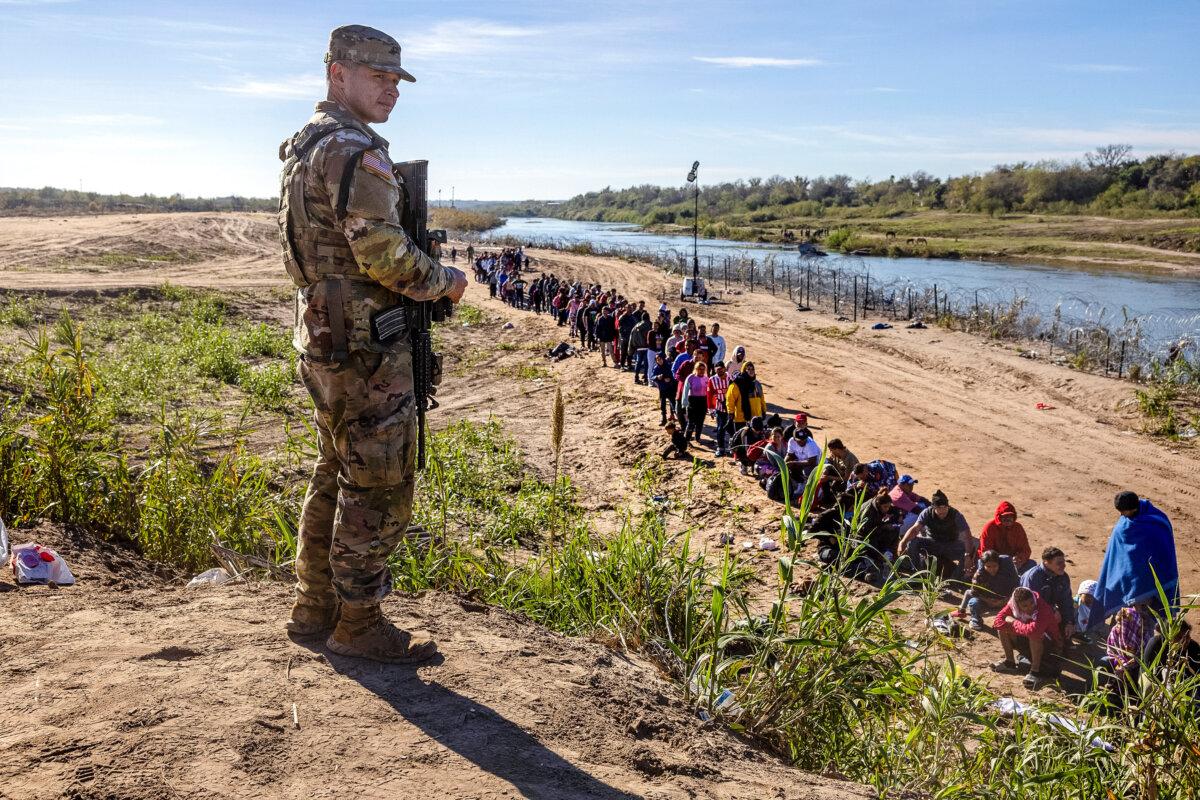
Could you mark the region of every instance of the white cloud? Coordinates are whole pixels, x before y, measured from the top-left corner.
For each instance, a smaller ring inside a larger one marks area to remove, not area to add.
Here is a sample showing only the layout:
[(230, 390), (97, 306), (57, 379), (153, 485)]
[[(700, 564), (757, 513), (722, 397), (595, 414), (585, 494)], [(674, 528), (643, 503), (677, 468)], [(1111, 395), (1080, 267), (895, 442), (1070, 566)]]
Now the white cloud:
[(323, 96), (325, 89), (325, 78), (320, 75), (305, 75), (278, 79), (261, 79), (247, 78), (235, 83), (203, 87), (209, 90), (244, 96), (286, 99), (303, 99)]
[(414, 37), (411, 43), (403, 46), (403, 55), (410, 55), (418, 59), (432, 57), (481, 55), (498, 51), (511, 47), (514, 40), (524, 39), (539, 36), (544, 33), (544, 29), (518, 26), (474, 19), (446, 20), (436, 24), (427, 32), (418, 37)]
[(703, 57), (695, 56), (692, 60), (721, 66), (741, 69), (763, 67), (780, 67), (784, 68), (818, 66), (825, 63), (819, 59), (805, 58), (780, 58), (749, 56)]
[(1061, 146), (1070, 146), (1086, 150), (1109, 143), (1117, 142), (1131, 144), (1139, 151), (1177, 149), (1191, 151), (1200, 150), (1200, 128), (1175, 128), (1148, 126), (1115, 126), (1106, 128), (1032, 128), (1024, 127), (998, 132), (1021, 140)]
[(1086, 73), (1124, 73), (1141, 71), (1142, 68), (1136, 66), (1119, 64), (1088, 63), (1062, 65), (1061, 68), (1067, 71)]
[(881, 93), (898, 93), (903, 90), (897, 88), (886, 86), (877, 86), (871, 88), (870, 92)]

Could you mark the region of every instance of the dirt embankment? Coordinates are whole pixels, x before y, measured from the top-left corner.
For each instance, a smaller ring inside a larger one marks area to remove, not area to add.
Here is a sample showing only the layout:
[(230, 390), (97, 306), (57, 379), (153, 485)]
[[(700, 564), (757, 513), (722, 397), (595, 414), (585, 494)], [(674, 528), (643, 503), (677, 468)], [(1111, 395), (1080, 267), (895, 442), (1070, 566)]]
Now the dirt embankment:
[(75, 587), (16, 589), (0, 580), (0, 673), (9, 695), (0, 712), (0, 798), (344, 798), (601, 798), (608, 800), (707, 798), (834, 800), (875, 796), (864, 788), (799, 772), (757, 751), (694, 713), (652, 667), (591, 642), (559, 636), (512, 614), (442, 594), (391, 598), (387, 608), (401, 624), (430, 630), (440, 643), (444, 658), (421, 668), (389, 667), (340, 658), (317, 644), (291, 642), (282, 632), (292, 590), (286, 585), (229, 585), (196, 589), (115, 548), (45, 527), (15, 536), (47, 542), (68, 560), (80, 581)]

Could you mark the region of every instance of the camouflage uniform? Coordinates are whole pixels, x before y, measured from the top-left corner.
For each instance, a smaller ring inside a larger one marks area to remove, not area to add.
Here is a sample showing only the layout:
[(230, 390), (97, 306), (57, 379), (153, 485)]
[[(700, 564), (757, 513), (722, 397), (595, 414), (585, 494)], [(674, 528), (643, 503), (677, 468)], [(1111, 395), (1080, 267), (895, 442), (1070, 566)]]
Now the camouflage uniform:
[(416, 415), (410, 346), (406, 337), (388, 345), (373, 340), (369, 321), (373, 312), (400, 304), (403, 295), (416, 300), (440, 298), (453, 287), (454, 274), (419, 250), (398, 223), (399, 182), (392, 174), (387, 142), (335, 102), (324, 101), (305, 127), (280, 146), (280, 157), (284, 162), (279, 219), (287, 269), (297, 286), (294, 345), (300, 354), (300, 374), (314, 401), (320, 451), (301, 514), (296, 566), (298, 595), (314, 605), (333, 606), (336, 598), (350, 607), (376, 606), (392, 589), (387, 560), (406, 532), (411, 517), (416, 446)]

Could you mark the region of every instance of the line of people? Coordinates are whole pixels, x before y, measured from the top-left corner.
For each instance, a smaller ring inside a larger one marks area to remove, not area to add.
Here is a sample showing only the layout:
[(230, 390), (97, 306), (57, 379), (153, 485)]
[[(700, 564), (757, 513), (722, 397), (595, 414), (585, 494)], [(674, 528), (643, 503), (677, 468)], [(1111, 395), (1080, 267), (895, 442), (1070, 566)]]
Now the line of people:
[(1160, 510), (1131, 492), (1122, 492), (1114, 501), (1121, 516), (1114, 529), (1099, 578), (1073, 589), (1065, 554), (1058, 546), (1046, 546), (1037, 561), (1014, 504), (1002, 500), (976, 539), (966, 518), (940, 489), (927, 498), (916, 492), (917, 480), (883, 458), (862, 463), (838, 437), (820, 447), (802, 411), (786, 419), (768, 407), (762, 383), (743, 345), (729, 352), (719, 324), (698, 323), (685, 306), (673, 315), (665, 302), (654, 311), (601, 284), (562, 280), (549, 273), (536, 279), (537, 290), (512, 304), (552, 316), (569, 337), (547, 355), (560, 358), (575, 352), (599, 352), (603, 365), (631, 372), (634, 383), (655, 388), (666, 441), (663, 458), (690, 458), (690, 449), (710, 434), (713, 456), (734, 458), (743, 474), (755, 477), (771, 500), (799, 499), (817, 466), (808, 530), (817, 541), (817, 557), (825, 567), (877, 585), (893, 573), (912, 574), (928, 571), (964, 591), (954, 615), (977, 631), (994, 630), (1005, 655), (993, 668), (1026, 673), (1025, 684), (1035, 689), (1054, 678), (1069, 647), (1106, 643), (1105, 673), (1114, 686), (1126, 691), (1152, 640), (1157, 653), (1187, 652), (1185, 670), (1200, 671), (1200, 647), (1189, 639), (1163, 641), (1154, 624), (1165, 612), (1156, 589), (1161, 584), (1172, 608), (1178, 608), (1178, 574), (1171, 523)]

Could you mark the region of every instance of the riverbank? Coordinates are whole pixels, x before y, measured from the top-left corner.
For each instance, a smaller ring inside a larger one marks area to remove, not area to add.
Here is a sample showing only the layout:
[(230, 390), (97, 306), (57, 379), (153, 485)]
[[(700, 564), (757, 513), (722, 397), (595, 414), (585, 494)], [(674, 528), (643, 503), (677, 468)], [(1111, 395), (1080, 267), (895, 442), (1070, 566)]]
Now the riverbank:
[[(785, 229), (802, 241), (806, 230), (823, 232), (813, 237), (818, 244), (835, 245), (839, 252), (881, 256), (1035, 262), (1088, 269), (1115, 269), (1200, 276), (1200, 219), (1159, 217), (1136, 219), (1068, 215), (1016, 214), (991, 215), (929, 210), (882, 216), (869, 209), (845, 209), (818, 217), (798, 217), (756, 224), (736, 218), (703, 222), (700, 235), (754, 242), (786, 243)], [(650, 226), (649, 231), (689, 236), (691, 226), (673, 224)]]

